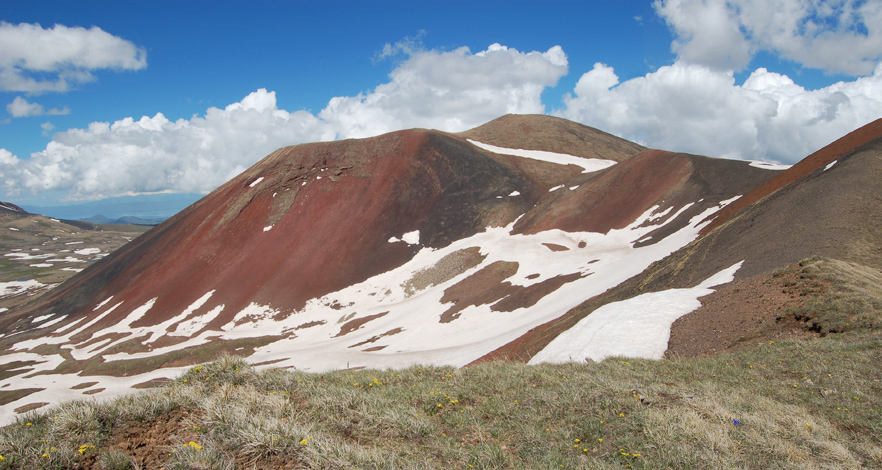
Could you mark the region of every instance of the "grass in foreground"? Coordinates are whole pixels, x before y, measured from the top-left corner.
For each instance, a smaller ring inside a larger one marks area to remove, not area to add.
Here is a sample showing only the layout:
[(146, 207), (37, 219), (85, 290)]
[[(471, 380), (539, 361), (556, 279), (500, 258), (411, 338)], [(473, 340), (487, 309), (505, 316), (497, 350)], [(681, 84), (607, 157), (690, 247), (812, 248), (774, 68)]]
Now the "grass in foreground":
[(610, 359), (601, 363), (532, 366), (498, 363), (464, 369), (416, 367), (398, 371), (339, 371), (320, 375), (278, 370), (256, 371), (240, 358), (227, 358), (195, 368), (162, 389), (109, 402), (71, 402), (44, 413), (27, 414), (0, 431), (0, 468), (138, 468), (133, 459), (121, 451), (115, 430), (129, 423), (155, 420), (174, 410), (190, 411), (161, 450), (161, 461), (168, 469), (293, 468), (739, 468), (882, 467), (882, 344), (877, 333), (852, 333), (808, 341), (785, 342), (707, 359), (654, 361)]

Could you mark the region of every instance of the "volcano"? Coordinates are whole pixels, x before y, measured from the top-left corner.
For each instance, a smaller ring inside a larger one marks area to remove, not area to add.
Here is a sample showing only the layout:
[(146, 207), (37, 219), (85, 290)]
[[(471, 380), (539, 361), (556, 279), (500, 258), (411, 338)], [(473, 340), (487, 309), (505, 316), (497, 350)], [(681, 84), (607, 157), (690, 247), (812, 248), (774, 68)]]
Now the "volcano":
[[(415, 128), (365, 139), (305, 144), (279, 149), (185, 210), (97, 262), (32, 303), (0, 314), (0, 385), (5, 393), (0, 417), (87, 394), (104, 398), (159, 383), (188, 367), (232, 352), (254, 363), (312, 371), (370, 367), (400, 367), (420, 363), (459, 366), (501, 356), (529, 361), (553, 340), (603, 306), (648, 293), (680, 288), (695, 289), (693, 299), (712, 291), (715, 286), (817, 254), (862, 256), (861, 249), (880, 261), (878, 232), (865, 228), (879, 219), (879, 121), (864, 129), (863, 134), (784, 172), (773, 166), (650, 149), (591, 128), (555, 117), (509, 115), (460, 134)], [(630, 353), (655, 358), (664, 353), (673, 317), (643, 317), (662, 335), (651, 341), (632, 337)], [(568, 354), (566, 348), (551, 356), (560, 360)], [(859, 181), (861, 195), (847, 189)]]

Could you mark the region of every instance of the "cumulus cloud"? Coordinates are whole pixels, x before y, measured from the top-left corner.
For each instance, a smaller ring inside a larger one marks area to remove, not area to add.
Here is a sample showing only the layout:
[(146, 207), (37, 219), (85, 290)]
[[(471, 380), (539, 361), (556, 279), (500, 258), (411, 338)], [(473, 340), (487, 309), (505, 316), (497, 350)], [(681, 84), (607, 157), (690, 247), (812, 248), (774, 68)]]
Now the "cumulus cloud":
[[(652, 5), (676, 35), (671, 46), (678, 60), (647, 75), (621, 82), (612, 68), (599, 63), (581, 77), (572, 93), (564, 98), (564, 107), (554, 113), (653, 147), (722, 157), (767, 160), (793, 163), (848, 132), (882, 116), (882, 3), (842, 0), (833, 2), (818, 0), (657, 0)], [(786, 76), (757, 67), (742, 85), (737, 85), (733, 73), (747, 67), (756, 53), (764, 50), (807, 67), (862, 76), (853, 81), (839, 82), (819, 90), (806, 90)]]
[(720, 157), (765, 160), (793, 163), (850, 131), (882, 116), (882, 65), (877, 66), (873, 75), (811, 91), (796, 84), (789, 77), (760, 68), (754, 71), (742, 86), (736, 85), (733, 73), (681, 61), (652, 73), (621, 83), (611, 67), (598, 63), (580, 78), (572, 95), (565, 97), (565, 108), (555, 113), (653, 147)]
[(46, 30), (38, 24), (12, 24), (0, 21), (0, 90), (36, 94), (49, 91), (60, 92), (68, 91), (72, 86), (95, 80), (92, 71), (100, 69), (129, 70), (138, 70), (146, 67), (146, 51), (130, 42), (108, 33), (97, 27), (87, 28), (58, 25)]
[(391, 81), (377, 87), (372, 92), (352, 97), (334, 97), (318, 116), (338, 130), (338, 137), (364, 137), (403, 128), (416, 127), (430, 127), (447, 131), (459, 131), (478, 125), (506, 113), (545, 113), (545, 108), (541, 101), (541, 93), (547, 87), (554, 86), (561, 77), (567, 73), (567, 57), (558, 45), (543, 53), (535, 51), (526, 53), (494, 43), (485, 50), (474, 54), (466, 47), (447, 52), (429, 51), (411, 51), (411, 55), (390, 74)]
[(209, 108), (204, 116), (172, 122), (161, 114), (136, 120), (130, 117), (113, 122), (94, 122), (86, 129), (72, 129), (54, 134), (46, 149), (23, 160), (7, 154), (0, 162), (9, 193), (25, 191), (64, 191), (73, 199), (94, 199), (123, 194), (164, 192), (206, 192), (215, 188), (279, 147), (305, 142), (369, 136), (404, 128), (423, 127), (454, 131), (465, 130), (507, 113), (545, 113), (540, 97), (544, 89), (555, 84), (567, 71), (567, 57), (558, 45), (545, 52), (521, 52), (494, 43), (486, 50), (473, 54), (466, 48), (445, 52), (398, 49), (410, 55), (390, 74), (390, 81), (365, 94), (352, 97), (334, 97), (318, 116), (305, 111), (288, 112), (277, 107), (275, 93), (261, 89), (222, 109)]
[(44, 111), (43, 106), (36, 103), (29, 102), (21, 97), (16, 97), (11, 103), (7, 104), (6, 110), (14, 117), (24, 117), (42, 115)]
[(204, 116), (172, 122), (160, 113), (152, 117), (126, 118), (112, 123), (95, 121), (86, 129), (72, 129), (54, 134), (53, 139), (43, 151), (32, 154), (30, 159), (19, 159), (6, 152), (0, 156), (0, 171), (6, 179), (7, 194), (28, 190), (35, 192), (55, 190), (67, 191), (71, 199), (97, 199), (116, 195), (167, 192), (205, 192), (215, 188), (279, 147), (305, 141), (329, 140), (335, 135), (319, 119), (304, 110), (292, 113), (276, 108), (275, 93), (261, 89), (222, 109), (209, 108)]
[(37, 116), (45, 114), (52, 115), (64, 115), (70, 113), (70, 109), (66, 107), (62, 108), (53, 108), (47, 111), (45, 111), (43, 106), (37, 103), (28, 102), (27, 100), (21, 97), (16, 97), (11, 103), (7, 104), (7, 110), (12, 117), (17, 118), (22, 117)]
[(816, 0), (656, 0), (653, 5), (656, 11), (668, 24), (677, 36), (671, 48), (684, 61), (724, 70), (742, 70), (759, 50), (765, 50), (806, 67), (821, 69), (828, 72), (855, 75), (871, 74), (882, 57), (882, 3), (875, 1), (843, 0), (834, 1)]

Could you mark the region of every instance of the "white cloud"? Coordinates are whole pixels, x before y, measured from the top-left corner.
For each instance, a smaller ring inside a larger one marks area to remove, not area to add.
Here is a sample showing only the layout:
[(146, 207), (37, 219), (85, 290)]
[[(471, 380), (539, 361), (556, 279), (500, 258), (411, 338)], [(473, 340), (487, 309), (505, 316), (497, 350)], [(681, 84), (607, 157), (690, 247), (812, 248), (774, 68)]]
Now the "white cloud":
[(86, 129), (72, 129), (55, 134), (45, 150), (32, 154), (30, 159), (6, 158), (0, 165), (9, 193), (25, 191), (64, 191), (73, 199), (94, 199), (122, 194), (163, 192), (208, 192), (279, 147), (305, 142), (369, 136), (404, 128), (423, 127), (454, 131), (465, 130), (507, 113), (545, 113), (540, 97), (544, 89), (555, 84), (567, 71), (567, 58), (558, 45), (545, 52), (521, 52), (494, 43), (487, 50), (472, 54), (465, 47), (451, 52), (413, 51), (390, 75), (391, 80), (368, 93), (352, 97), (335, 97), (317, 116), (305, 111), (289, 112), (277, 108), (275, 93), (261, 89), (222, 109), (209, 108), (204, 116), (171, 122), (161, 114), (136, 120), (130, 117), (112, 123), (94, 122)]
[(292, 113), (276, 108), (275, 93), (262, 89), (223, 109), (209, 108), (204, 116), (172, 122), (160, 113), (152, 117), (126, 118), (113, 123), (94, 122), (86, 129), (72, 129), (55, 134), (45, 150), (32, 154), (30, 159), (6, 158), (0, 161), (0, 171), (6, 179), (7, 192), (63, 190), (73, 199), (97, 199), (116, 195), (165, 192), (205, 192), (215, 188), (279, 147), (306, 141), (328, 140), (335, 136), (323, 122), (304, 110)]
[(63, 92), (68, 90), (74, 85), (95, 80), (91, 71), (101, 69), (128, 70), (138, 70), (146, 67), (146, 51), (130, 42), (110, 34), (97, 27), (86, 28), (58, 25), (46, 30), (38, 24), (13, 24), (0, 21), (0, 90), (17, 92), (38, 93), (50, 91)]
[(44, 114), (44, 109), (42, 105), (36, 103), (32, 103), (21, 97), (16, 97), (11, 103), (7, 104), (6, 108), (10, 115), (17, 118), (20, 117), (36, 116)]
[[(612, 68), (599, 63), (581, 77), (574, 90), (557, 114), (653, 147), (723, 157), (769, 160), (793, 163), (848, 132), (882, 116), (882, 6), (882, 2), (800, 0), (655, 0), (653, 7), (676, 34), (671, 49), (679, 55), (675, 63), (649, 74), (620, 83)], [(786, 76), (758, 67), (741, 86), (735, 84), (734, 73), (747, 67), (756, 53), (763, 50), (810, 68), (866, 76), (809, 92)]]
[[(444, 52), (389, 46), (407, 57), (392, 70), (389, 81), (357, 96), (334, 97), (317, 116), (305, 111), (289, 112), (277, 107), (275, 93), (261, 89), (224, 108), (209, 108), (204, 115), (170, 122), (164, 115), (92, 123), (88, 128), (57, 132), (44, 150), (21, 159), (0, 148), (0, 170), (8, 194), (47, 191), (65, 194), (72, 199), (97, 199), (114, 195), (166, 192), (209, 192), (277, 148), (303, 142), (369, 136), (403, 128), (422, 127), (453, 131), (468, 129), (507, 113), (545, 113), (540, 94), (567, 73), (568, 60), (558, 45), (545, 52), (522, 52), (496, 44), (474, 54), (465, 48)], [(599, 63), (581, 77), (557, 114), (653, 147), (709, 155), (792, 163), (842, 135), (882, 115), (882, 65), (871, 75), (810, 92), (785, 76), (757, 68), (743, 85), (736, 85), (733, 71), (681, 59), (650, 74), (622, 82), (611, 67)], [(32, 111), (37, 104), (21, 99)], [(43, 131), (53, 130), (48, 122)]]
[(448, 52), (428, 51), (414, 52), (390, 74), (391, 82), (379, 86), (370, 93), (351, 97), (334, 97), (318, 116), (336, 129), (340, 137), (365, 137), (403, 128), (418, 127), (429, 127), (447, 131), (463, 130), (483, 123), (506, 113), (545, 113), (545, 108), (541, 101), (541, 93), (547, 87), (556, 85), (558, 79), (567, 73), (567, 59), (562, 49), (556, 46), (543, 53), (534, 51), (525, 53), (494, 43), (486, 50), (473, 54), (465, 47)]
[(720, 157), (767, 160), (793, 163), (850, 131), (882, 116), (882, 65), (878, 66), (873, 75), (848, 82), (839, 82), (823, 89), (809, 91), (796, 84), (788, 77), (761, 68), (754, 71), (742, 86), (736, 85), (733, 73), (679, 61), (652, 73), (620, 83), (612, 68), (599, 63), (581, 77), (575, 88), (575, 95), (565, 97), (565, 107), (556, 114), (653, 147)]
[(17, 165), (18, 159), (12, 153), (5, 149), (0, 148), (0, 165), (12, 166)]
[(876, 65), (882, 58), (882, 3), (875, 1), (845, 0), (656, 0), (653, 4), (657, 12), (668, 24), (677, 36), (671, 47), (683, 61), (725, 70), (740, 70), (747, 66), (755, 53), (764, 50), (807, 67), (820, 69), (833, 73), (841, 72), (852, 75), (864, 75), (872, 73)]
[(45, 122), (40, 125), (41, 129), (43, 129), (42, 134), (44, 136), (48, 136), (51, 131), (55, 129), (55, 127), (51, 122), (47, 121), (48, 122)]
[(43, 106), (37, 103), (28, 102), (27, 100), (21, 97), (16, 97), (11, 103), (7, 104), (7, 110), (11, 116), (15, 118), (22, 117), (37, 116), (45, 114), (52, 115), (65, 115), (70, 113), (70, 109), (68, 107), (60, 108), (53, 108), (47, 111), (45, 111)]
[(410, 37), (405, 37), (404, 39), (393, 44), (387, 42), (381, 51), (377, 52), (373, 60), (374, 62), (378, 62), (387, 59), (403, 55), (408, 57), (425, 51), (421, 40), (426, 34), (425, 30), (420, 30), (416, 36)]

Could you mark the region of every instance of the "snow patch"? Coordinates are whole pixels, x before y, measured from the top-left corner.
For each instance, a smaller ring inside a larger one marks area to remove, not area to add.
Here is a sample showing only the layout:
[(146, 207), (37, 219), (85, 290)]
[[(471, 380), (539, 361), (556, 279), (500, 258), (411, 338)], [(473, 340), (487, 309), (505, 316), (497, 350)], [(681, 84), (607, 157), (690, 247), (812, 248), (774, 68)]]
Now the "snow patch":
[(828, 170), (835, 165), (838, 161), (838, 159), (833, 161), (827, 165), (825, 167), (823, 171), (827, 171)]
[(113, 299), (113, 296), (111, 296), (106, 299), (98, 304), (93, 310), (93, 311), (97, 311), (98, 310), (108, 303)]
[(732, 198), (725, 200), (719, 202), (718, 204), (721, 208), (726, 206), (730, 204), (743, 196), (741, 195), (737, 195)]
[(773, 163), (769, 162), (757, 161), (749, 161), (750, 166), (763, 169), (776, 171), (780, 171), (789, 169), (792, 165)]
[(9, 230), (14, 231), (20, 231), (19, 229), (12, 227), (10, 227)]
[(82, 255), (88, 255), (97, 254), (101, 252), (102, 251), (98, 248), (85, 248), (83, 249), (74, 251), (75, 254)]
[(744, 262), (741, 261), (709, 278), (697, 286), (689, 289), (671, 289), (659, 292), (642, 294), (629, 299), (604, 305), (593, 312), (556, 338), (530, 360), (528, 364), (579, 362), (586, 360), (601, 361), (608, 357), (618, 356), (653, 359), (661, 359), (666, 351), (670, 335), (670, 327), (676, 319), (699, 308), (702, 304), (697, 298), (713, 293), (712, 287), (730, 282), (734, 279), (734, 275)]
[(208, 323), (219, 315), (224, 308), (223, 304), (216, 307), (204, 315), (194, 317), (178, 324), (174, 332), (167, 333), (172, 336), (190, 336), (205, 327)]
[(32, 255), (28, 253), (22, 252), (14, 252), (3, 255), (7, 257), (13, 258), (17, 261), (31, 260), (46, 259), (56, 255), (53, 253), (44, 254), (36, 255)]
[(402, 235), (401, 238), (395, 237), (391, 237), (388, 241), (389, 243), (402, 242), (408, 243), (410, 245), (415, 245), (419, 244), (419, 230), (414, 230), (416, 231), (409, 232)]
[(268, 225), (263, 228), (263, 232), (267, 232), (271, 230), (273, 227), (273, 225)]
[(69, 256), (65, 257), (67, 258), (60, 258), (48, 259), (47, 262), (66, 262), (70, 263), (79, 262), (85, 262), (85, 260), (83, 260)]
[(5, 282), (0, 282), (0, 298), (9, 297), (19, 295), (27, 291), (43, 287), (46, 285), (32, 279), (24, 280)]
[(55, 319), (39, 325), (40, 328), (45, 328), (53, 325), (67, 318), (67, 315), (63, 315)]
[(560, 185), (550, 188), (548, 192), (552, 192), (562, 188), (565, 186), (563, 185)]
[(563, 165), (573, 165), (583, 168), (582, 173), (594, 172), (608, 168), (616, 164), (617, 162), (610, 160), (591, 158), (585, 158), (572, 155), (552, 152), (535, 150), (513, 149), (495, 146), (468, 139), (469, 142), (478, 147), (498, 154), (511, 155)]
[(254, 187), (262, 181), (264, 180), (264, 177), (261, 176), (252, 182), (252, 183), (248, 186), (253, 188)]

